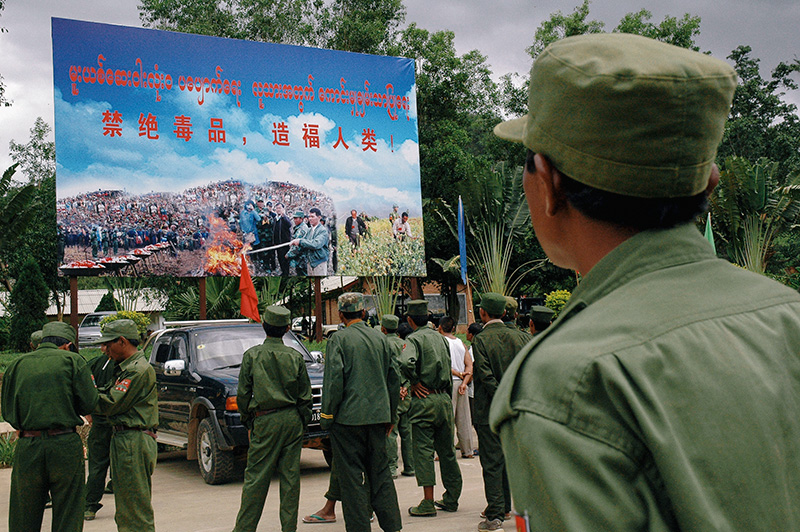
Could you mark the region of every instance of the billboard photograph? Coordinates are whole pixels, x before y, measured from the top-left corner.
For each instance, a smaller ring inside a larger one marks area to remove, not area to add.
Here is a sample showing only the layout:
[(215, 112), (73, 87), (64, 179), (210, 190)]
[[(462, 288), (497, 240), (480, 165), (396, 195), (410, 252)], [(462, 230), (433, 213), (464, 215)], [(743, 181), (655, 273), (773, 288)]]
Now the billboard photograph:
[(253, 276), (356, 275), (425, 276), (425, 266), (413, 60), (295, 46), (245, 41), (54, 18), (52, 24), (55, 115), (57, 218), (64, 256), (60, 271), (65, 275), (184, 276), (239, 275), (243, 255)]

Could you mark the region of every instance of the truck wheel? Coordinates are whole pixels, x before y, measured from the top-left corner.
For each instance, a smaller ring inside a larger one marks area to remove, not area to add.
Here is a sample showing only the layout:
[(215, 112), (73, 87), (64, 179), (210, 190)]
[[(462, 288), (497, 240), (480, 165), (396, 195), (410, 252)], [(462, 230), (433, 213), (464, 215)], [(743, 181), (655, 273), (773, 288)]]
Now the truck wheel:
[(234, 453), (231, 451), (224, 451), (219, 448), (217, 436), (214, 430), (212, 423), (209, 418), (204, 418), (199, 425), (197, 437), (197, 445), (198, 465), (202, 476), (205, 482), (212, 485), (225, 483), (231, 479), (233, 475), (234, 465)]

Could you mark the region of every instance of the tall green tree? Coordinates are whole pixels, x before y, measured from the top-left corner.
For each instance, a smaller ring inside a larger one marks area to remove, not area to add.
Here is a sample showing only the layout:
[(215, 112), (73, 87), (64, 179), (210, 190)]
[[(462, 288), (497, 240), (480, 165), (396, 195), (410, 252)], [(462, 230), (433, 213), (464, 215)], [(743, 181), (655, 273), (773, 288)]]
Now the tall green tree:
[(41, 117), (37, 117), (33, 126), (30, 130), (30, 137), (27, 143), (23, 144), (17, 143), (12, 139), (9, 144), (9, 149), (12, 160), (19, 165), (19, 170), (35, 185), (41, 184), (45, 179), (54, 175), (55, 171), (55, 143), (47, 138), (52, 131), (51, 126), (44, 121)]
[(734, 95), (731, 112), (719, 150), (720, 161), (732, 156), (739, 156), (754, 160), (765, 157), (778, 163), (776, 174), (779, 180), (800, 168), (800, 120), (796, 105), (785, 100), (785, 91), (798, 89), (798, 85), (793, 78), (800, 70), (800, 60), (796, 59), (790, 63), (781, 62), (772, 72), (769, 80), (761, 76), (759, 59), (752, 57), (750, 46), (738, 46), (728, 57), (733, 63), (740, 80)]
[(11, 291), (9, 299), (10, 303), (9, 308), (11, 315), (9, 338), (10, 347), (19, 351), (28, 351), (30, 334), (40, 329), (46, 321), (46, 313), (48, 306), (48, 290), (38, 264), (33, 258), (29, 257), (26, 261)]
[[(11, 106), (12, 102), (5, 96), (5, 92), (6, 88), (4, 83), (2, 75), (0, 75), (0, 107), (6, 107)], [(0, 12), (1, 14), (5, 6), (5, 0), (0, 0)], [(7, 31), (5, 27), (0, 27), (0, 33), (4, 33)]]

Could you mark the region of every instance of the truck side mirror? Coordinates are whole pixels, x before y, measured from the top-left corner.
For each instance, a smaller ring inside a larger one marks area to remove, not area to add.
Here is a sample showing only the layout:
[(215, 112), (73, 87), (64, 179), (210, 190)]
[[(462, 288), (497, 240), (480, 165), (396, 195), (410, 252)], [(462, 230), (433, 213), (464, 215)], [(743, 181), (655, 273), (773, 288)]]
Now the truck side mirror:
[(164, 367), (164, 374), (168, 376), (180, 376), (183, 371), (185, 371), (186, 367), (185, 361), (180, 359), (176, 359), (165, 362)]

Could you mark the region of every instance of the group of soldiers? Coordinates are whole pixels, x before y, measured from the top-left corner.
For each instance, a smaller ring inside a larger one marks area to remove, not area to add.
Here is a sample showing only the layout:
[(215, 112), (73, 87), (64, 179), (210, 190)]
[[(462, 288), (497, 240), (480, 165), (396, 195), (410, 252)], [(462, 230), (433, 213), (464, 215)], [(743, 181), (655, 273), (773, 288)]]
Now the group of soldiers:
[[(412, 517), (435, 517), (438, 511), (457, 512), (463, 483), (454, 448), (451, 355), (446, 338), (431, 326), (426, 300), (410, 300), (402, 333), (398, 316), (383, 315), (379, 331), (365, 323), (364, 296), (360, 293), (344, 293), (338, 299), (339, 318), (345, 327), (332, 335), (327, 344), (320, 424), (330, 432), (333, 460), (326, 506), (302, 520), (310, 524), (335, 521), (335, 502), (341, 500), (347, 531), (368, 531), (374, 515), (383, 530), (395, 532), (403, 527), (393, 479), (397, 477), (398, 428), (403, 449), (403, 474), (416, 477), (423, 496), (419, 504), (407, 510)], [(238, 398), (241, 415), (251, 432), (251, 444), (236, 532), (255, 530), (262, 512), (271, 477), (277, 473), (281, 483), (281, 530), (296, 530), (299, 498), (299, 461), (302, 430), (311, 415), (311, 390), (301, 357), (279, 340), (290, 325), (290, 312), (283, 307), (271, 306), (262, 316), (268, 341), (245, 352), (239, 380)], [(499, 530), (510, 515), (511, 501), (502, 449), (498, 437), (489, 428), (489, 407), (498, 384), (515, 354), (532, 338), (515, 327), (515, 313), (505, 296), (489, 292), (482, 297), (479, 310), (484, 329), (473, 340), (475, 395), (474, 423), (481, 442), (481, 459), (487, 503), (478, 530)], [(435, 499), (435, 458), (439, 463), (443, 493)], [(512, 318), (506, 323), (502, 318), (508, 314)]]
[[(84, 519), (91, 520), (102, 506), (100, 502), (105, 486), (106, 472), (110, 466), (116, 505), (115, 520), (119, 531), (155, 531), (151, 497), (151, 478), (157, 459), (156, 432), (158, 421), (156, 381), (154, 371), (138, 347), (141, 336), (135, 322), (126, 318), (103, 324), (102, 335), (97, 341), (103, 354), (89, 364), (77, 353), (75, 328), (58, 321), (48, 323), (30, 339), (36, 349), (11, 363), (3, 376), (1, 403), (3, 417), (16, 429), (18, 438), (11, 479), (9, 526), (10, 532), (40, 530), (47, 500), (52, 500), (53, 531), (74, 531), (83, 529)], [(76, 428), (84, 424), (83, 416), (93, 424), (87, 441), (89, 457), (89, 481), (85, 480), (83, 444)]]

